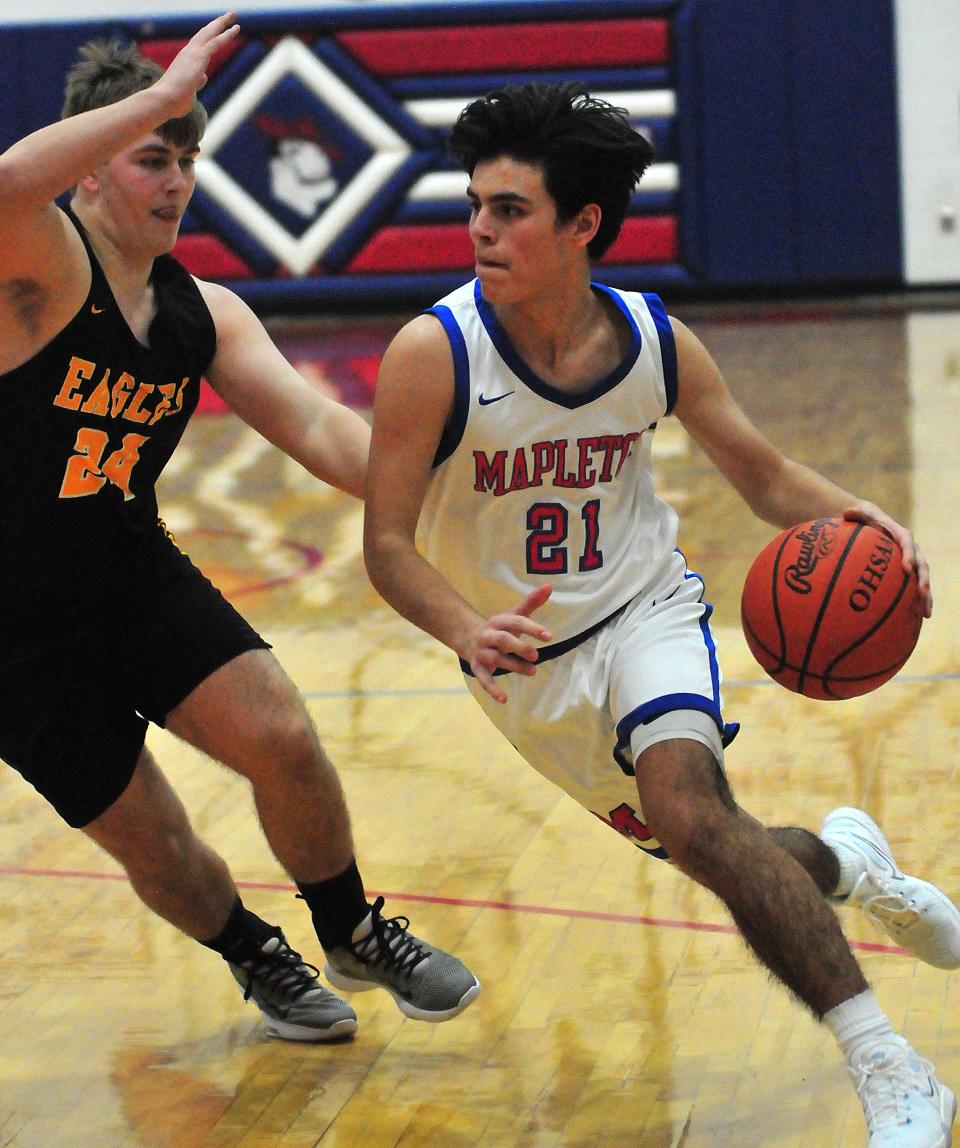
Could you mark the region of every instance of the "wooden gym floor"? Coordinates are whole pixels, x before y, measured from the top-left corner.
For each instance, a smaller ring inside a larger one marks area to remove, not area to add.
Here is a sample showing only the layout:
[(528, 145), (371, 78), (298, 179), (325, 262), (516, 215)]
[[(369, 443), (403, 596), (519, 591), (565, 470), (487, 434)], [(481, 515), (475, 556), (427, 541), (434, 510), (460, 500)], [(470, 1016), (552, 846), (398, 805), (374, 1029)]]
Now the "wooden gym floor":
[[(343, 1148), (530, 1148), (534, 1146), (680, 1148), (848, 1148), (865, 1143), (862, 1115), (833, 1043), (750, 959), (719, 903), (667, 867), (645, 858), (533, 773), (489, 727), (465, 691), (453, 656), (394, 615), (368, 586), (360, 556), (361, 506), (322, 487), (227, 413), (196, 418), (163, 483), (162, 507), (179, 540), (265, 634), (301, 689), (347, 788), (367, 889), (386, 894), (388, 913), (410, 915), (416, 932), (460, 954), (478, 972), (484, 991), (467, 1014), (439, 1027), (405, 1021), (384, 992), (354, 996), (361, 1031), (347, 1044), (312, 1046), (270, 1041), (219, 960), (143, 910), (114, 864), (67, 828), (12, 771), (0, 768), (4, 828), (0, 864), (0, 1145), (34, 1148), (322, 1145)], [(681, 545), (706, 578), (724, 669), (727, 714), (744, 728), (727, 761), (741, 803), (768, 823), (809, 825), (839, 804), (861, 804), (885, 826), (901, 864), (960, 896), (957, 781), (960, 656), (960, 521), (954, 503), (960, 483), (960, 311), (936, 296), (917, 311), (891, 300), (770, 309), (675, 306), (713, 351), (745, 407), (780, 445), (912, 524), (933, 566), (936, 608), (905, 671), (873, 695), (843, 703), (808, 702), (767, 681), (750, 658), (738, 624), (739, 589), (749, 561), (774, 531), (751, 517), (677, 427), (666, 422), (657, 438), (661, 487), (685, 517)], [(250, 906), (280, 924), (308, 960), (320, 960), (308, 915), (265, 846), (244, 784), (156, 730), (150, 739), (204, 836), (227, 858)], [(960, 976), (925, 967), (899, 953), (858, 914), (841, 909), (849, 937), (891, 1018), (955, 1089), (960, 1085)], [(277, 341), (316, 383), (368, 409), (377, 359), (400, 318), (276, 330)]]

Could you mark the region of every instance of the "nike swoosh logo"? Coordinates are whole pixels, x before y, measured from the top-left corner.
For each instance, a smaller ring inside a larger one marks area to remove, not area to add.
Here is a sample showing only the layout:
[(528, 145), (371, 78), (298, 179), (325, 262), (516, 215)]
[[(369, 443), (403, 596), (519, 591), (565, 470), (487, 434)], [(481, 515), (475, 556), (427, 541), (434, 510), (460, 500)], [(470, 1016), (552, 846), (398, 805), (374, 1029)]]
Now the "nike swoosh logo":
[(514, 394), (516, 392), (506, 392), (506, 393), (488, 398), (482, 394), (479, 397), (479, 404), (482, 406), (489, 405)]
[(95, 306), (97, 305), (91, 305), (90, 312), (95, 315), (102, 313), (106, 308), (100, 307)]
[(898, 871), (893, 863), (891, 858), (885, 854), (870, 841), (855, 833), (851, 833), (851, 837), (858, 841), (869, 854), (895, 877), (899, 876)]

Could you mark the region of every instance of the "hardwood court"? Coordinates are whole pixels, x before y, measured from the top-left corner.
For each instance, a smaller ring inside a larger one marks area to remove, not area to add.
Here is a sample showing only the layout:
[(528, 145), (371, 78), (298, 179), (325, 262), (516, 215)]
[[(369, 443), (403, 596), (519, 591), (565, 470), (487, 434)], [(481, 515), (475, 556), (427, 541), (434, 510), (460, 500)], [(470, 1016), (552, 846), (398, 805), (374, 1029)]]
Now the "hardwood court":
[[(488, 726), (463, 688), (454, 658), (386, 609), (365, 578), (360, 552), (361, 506), (321, 487), (228, 414), (197, 418), (163, 485), (162, 507), (177, 537), (271, 641), (303, 692), (348, 790), (364, 878), (393, 914), (410, 914), (415, 930), (467, 959), (484, 984), (478, 1002), (456, 1021), (434, 1027), (404, 1020), (384, 992), (353, 996), (362, 1027), (352, 1042), (318, 1047), (270, 1041), (219, 960), (146, 912), (110, 860), (67, 828), (11, 770), (0, 769), (4, 830), (0, 857), (0, 1145), (18, 1148), (172, 1148), (323, 1144), (343, 1148), (600, 1148), (850, 1148), (865, 1143), (862, 1115), (832, 1040), (754, 965), (717, 902), (664, 865), (646, 859), (530, 771)], [(709, 345), (748, 411), (790, 452), (871, 497), (914, 528), (934, 569), (935, 613), (905, 671), (870, 697), (842, 703), (807, 702), (763, 678), (739, 631), (739, 590), (750, 559), (775, 531), (752, 518), (675, 425), (657, 434), (661, 487), (686, 517), (681, 545), (706, 578), (725, 675), (726, 714), (744, 726), (726, 764), (741, 802), (765, 822), (810, 825), (838, 804), (862, 804), (885, 826), (902, 865), (960, 895), (957, 768), (960, 719), (960, 526), (954, 504), (960, 481), (960, 313), (941, 301), (925, 312), (855, 304), (782, 315), (675, 307)], [(155, 730), (150, 740), (206, 838), (227, 858), (251, 907), (279, 923), (308, 961), (321, 959), (307, 913), (261, 839), (245, 784)], [(847, 932), (892, 1019), (955, 1089), (960, 1085), (960, 975), (927, 968), (898, 953), (860, 915), (842, 909)], [(367, 406), (378, 354), (397, 321), (276, 332), (278, 340), (313, 380)]]

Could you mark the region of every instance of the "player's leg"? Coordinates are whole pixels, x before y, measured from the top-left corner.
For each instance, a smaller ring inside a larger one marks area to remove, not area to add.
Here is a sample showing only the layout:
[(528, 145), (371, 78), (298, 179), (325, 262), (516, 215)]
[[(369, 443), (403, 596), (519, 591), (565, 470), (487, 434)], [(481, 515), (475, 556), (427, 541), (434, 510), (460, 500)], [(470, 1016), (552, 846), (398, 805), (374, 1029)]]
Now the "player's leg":
[[(227, 661), (194, 687), (185, 699), (166, 715), (164, 724), (172, 733), (244, 776), (250, 782), (261, 825), (273, 851), (285, 870), (303, 884), (327, 881), (344, 872), (353, 860), (354, 850), (348, 812), (339, 777), (321, 745), (298, 692), (269, 649), (250, 649)], [(366, 913), (365, 902), (359, 897), (353, 911), (356, 918), (345, 923), (352, 929)]]
[(82, 827), (84, 832), (123, 866), (137, 895), (150, 909), (199, 942), (214, 936), (223, 929), (238, 893), (225, 862), (193, 832), (183, 805), (147, 749), (143, 747), (128, 785), (106, 810)]
[(717, 757), (699, 741), (673, 738), (647, 745), (638, 756), (636, 767), (640, 804), (649, 825), (679, 868), (722, 899), (759, 960), (830, 1028), (844, 1054), (864, 1109), (871, 1145), (929, 1148), (947, 1145), (957, 1104), (951, 1091), (934, 1078), (933, 1069), (895, 1032), (880, 1008), (844, 938), (832, 910), (803, 866), (777, 844), (775, 837), (735, 803)]
[(645, 819), (678, 868), (722, 899), (757, 956), (818, 1016), (867, 987), (834, 915), (805, 869), (777, 844), (763, 826), (736, 804), (714, 754), (697, 741), (673, 738), (647, 746), (636, 763), (637, 788)]
[[(891, 1027), (845, 941), (832, 908), (823, 896), (839, 880), (838, 860), (823, 842), (801, 830), (773, 835), (735, 803), (723, 770), (723, 743), (732, 731), (720, 718), (719, 671), (709, 630), (709, 613), (696, 579), (687, 572), (671, 594), (658, 594), (648, 609), (627, 615), (611, 673), (611, 692), (620, 745), (628, 745), (635, 762), (639, 815), (681, 869), (712, 890), (725, 902), (744, 936), (764, 964), (831, 1029), (845, 1056), (864, 1107), (872, 1145), (926, 1148), (947, 1144), (956, 1105), (952, 1092), (936, 1081), (931, 1069)], [(680, 701), (690, 709), (672, 709)]]
[[(140, 654), (131, 620), (122, 618), (122, 610), (113, 610), (46, 641), (36, 641), (29, 653), (0, 664), (0, 752), (49, 801), (68, 825), (82, 830), (123, 865), (136, 892), (148, 907), (190, 936), (223, 955), (235, 973), (249, 979), (246, 969), (258, 967), (264, 991), (251, 994), (263, 1011), (271, 1032), (297, 1039), (324, 1040), (356, 1027), (356, 1016), (346, 1003), (317, 985), (317, 974), (284, 944), (281, 932), (244, 908), (225, 864), (193, 831), (183, 806), (143, 744), (147, 725), (129, 691), (137, 676)], [(269, 969), (263, 970), (262, 947), (270, 949)], [(126, 665), (125, 654), (132, 649), (135, 662)], [(277, 1001), (277, 986), (281, 986), (283, 1001)]]
[(250, 781), (262, 828), (275, 856), (295, 883), (310, 910), (320, 943), (327, 956), (327, 976), (345, 989), (386, 987), (406, 1015), (433, 1021), (448, 1019), (463, 1010), (477, 995), (480, 983), (456, 958), (422, 942), (408, 931), (406, 917), (383, 918), (382, 899), (368, 905), (356, 861), (346, 803), (337, 773), (323, 749), (299, 693), (265, 643), (201, 573), (166, 539), (151, 567), (151, 611), (139, 623), (137, 710)]
[(770, 828), (775, 840), (810, 872), (821, 891), (837, 904), (857, 906), (897, 944), (925, 963), (948, 970), (960, 967), (960, 911), (943, 891), (930, 883), (902, 872), (896, 864), (889, 843), (880, 828), (863, 810), (840, 807), (826, 816), (819, 837), (801, 828)]
[(149, 908), (199, 942), (222, 955), (248, 1000), (252, 998), (262, 1011), (269, 1034), (291, 1040), (325, 1041), (349, 1035), (357, 1028), (356, 1014), (345, 1002), (317, 983), (317, 970), (308, 965), (287, 944), (281, 930), (250, 912), (243, 904), (225, 862), (193, 831), (184, 806), (147, 749), (143, 748), (127, 787), (105, 811), (82, 828), (85, 833), (123, 866), (136, 893)]
[(299, 693), (270, 651), (254, 648), (230, 660), (200, 682), (166, 717), (167, 728), (250, 781), (262, 828), (275, 855), (298, 886), (312, 913), (319, 938), (327, 956), (326, 975), (338, 987), (354, 991), (385, 986), (407, 1016), (428, 1021), (448, 1020), (462, 1011), (477, 995), (480, 983), (458, 959), (410, 934), (407, 918), (382, 918), (383, 898), (368, 905), (354, 856), (348, 811), (338, 776), (321, 745)]

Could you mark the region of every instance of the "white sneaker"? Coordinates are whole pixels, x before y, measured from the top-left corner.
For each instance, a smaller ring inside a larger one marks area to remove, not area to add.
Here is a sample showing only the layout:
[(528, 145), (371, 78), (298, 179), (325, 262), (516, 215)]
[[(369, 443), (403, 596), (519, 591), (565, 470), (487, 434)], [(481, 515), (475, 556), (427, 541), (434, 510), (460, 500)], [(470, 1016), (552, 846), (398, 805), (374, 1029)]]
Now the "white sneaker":
[(866, 1046), (856, 1054), (848, 1067), (864, 1110), (868, 1132), (868, 1148), (950, 1148), (952, 1141), (951, 1129), (957, 1110), (957, 1102), (952, 1092), (935, 1077), (932, 1065), (919, 1057), (905, 1039), (895, 1036), (876, 1044)]
[(862, 871), (848, 895), (833, 898), (839, 903), (860, 905), (866, 916), (883, 929), (899, 946), (926, 963), (942, 969), (960, 968), (960, 911), (943, 892), (934, 885), (901, 872), (894, 861), (889, 844), (876, 823), (862, 810), (841, 807), (826, 816), (820, 834), (821, 839), (844, 860), (862, 863)]

